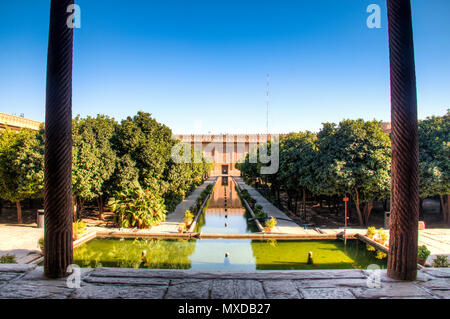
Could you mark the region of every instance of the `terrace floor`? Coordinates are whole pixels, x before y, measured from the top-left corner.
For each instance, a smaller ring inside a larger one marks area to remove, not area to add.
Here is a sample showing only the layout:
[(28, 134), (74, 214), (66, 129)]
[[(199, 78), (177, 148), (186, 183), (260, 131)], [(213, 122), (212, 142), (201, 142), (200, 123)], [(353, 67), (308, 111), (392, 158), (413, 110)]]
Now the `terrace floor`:
[(80, 269), (81, 278), (79, 288), (69, 288), (66, 279), (50, 280), (43, 277), (43, 268), (32, 265), (0, 265), (0, 299), (36, 298), (55, 299), (101, 299), (105, 298), (136, 299), (282, 299), (406, 299), (450, 299), (450, 268), (444, 269), (430, 268), (419, 271), (417, 282), (400, 282), (388, 278), (385, 271), (355, 270), (278, 271), (228, 272), (204, 272), (184, 270), (159, 270), (112, 268)]

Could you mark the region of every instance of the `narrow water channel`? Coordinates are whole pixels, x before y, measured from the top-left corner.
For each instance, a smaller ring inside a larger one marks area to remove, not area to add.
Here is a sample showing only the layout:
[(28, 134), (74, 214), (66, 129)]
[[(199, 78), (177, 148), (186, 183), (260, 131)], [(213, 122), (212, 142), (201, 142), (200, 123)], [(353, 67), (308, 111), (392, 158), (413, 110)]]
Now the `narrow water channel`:
[(196, 232), (200, 232), (204, 234), (242, 234), (256, 232), (257, 230), (255, 222), (247, 220), (249, 216), (242, 204), (238, 194), (235, 188), (235, 184), (231, 177), (221, 176), (218, 180), (212, 193), (206, 209), (200, 217), (197, 222)]

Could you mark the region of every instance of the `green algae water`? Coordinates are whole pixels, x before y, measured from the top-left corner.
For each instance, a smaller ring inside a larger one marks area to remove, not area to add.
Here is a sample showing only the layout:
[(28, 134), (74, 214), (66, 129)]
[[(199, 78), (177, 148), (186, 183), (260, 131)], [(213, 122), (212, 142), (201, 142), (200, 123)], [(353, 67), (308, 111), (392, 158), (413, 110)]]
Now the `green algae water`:
[[(244, 239), (205, 239), (189, 240), (183, 239), (173, 240), (151, 239), (120, 240), (116, 239), (95, 239), (79, 247), (74, 250), (74, 262), (82, 267), (112, 267), (135, 268), (164, 269), (218, 270), (227, 271), (276, 270), (338, 269), (365, 269), (372, 264), (377, 264), (382, 268), (386, 268), (386, 259), (380, 260), (375, 257), (375, 253), (366, 250), (366, 245), (356, 240), (349, 240), (346, 247), (343, 242), (327, 240), (321, 241), (264, 241)], [(308, 254), (311, 250), (313, 254), (313, 263), (308, 265)], [(224, 256), (228, 252), (228, 257)]]
[[(171, 240), (155, 239), (96, 239), (82, 245), (74, 250), (74, 262), (82, 267), (109, 267), (167, 269), (217, 270), (226, 271), (281, 270), (324, 269), (347, 269), (358, 268), (365, 269), (372, 264), (377, 264), (382, 268), (386, 268), (386, 259), (380, 260), (375, 258), (375, 252), (367, 252), (366, 245), (356, 240), (348, 240), (346, 247), (342, 241), (325, 240), (321, 241), (287, 241), (281, 240), (263, 241), (247, 239), (223, 239), (219, 238), (190, 240), (182, 239)], [(196, 231), (205, 234), (244, 234), (258, 231), (254, 222), (249, 220), (248, 214), (244, 209), (231, 179), (222, 176), (214, 188), (206, 207), (198, 218)], [(313, 263), (308, 263), (308, 252), (313, 253)]]

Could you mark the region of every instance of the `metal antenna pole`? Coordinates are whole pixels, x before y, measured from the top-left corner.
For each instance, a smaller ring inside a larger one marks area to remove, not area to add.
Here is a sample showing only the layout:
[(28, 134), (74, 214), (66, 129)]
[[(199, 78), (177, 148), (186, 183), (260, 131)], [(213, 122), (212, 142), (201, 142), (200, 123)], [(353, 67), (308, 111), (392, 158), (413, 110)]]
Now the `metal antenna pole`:
[(267, 73), (266, 84), (266, 110), (266, 124), (267, 136), (269, 133), (269, 82), (270, 78), (269, 73)]

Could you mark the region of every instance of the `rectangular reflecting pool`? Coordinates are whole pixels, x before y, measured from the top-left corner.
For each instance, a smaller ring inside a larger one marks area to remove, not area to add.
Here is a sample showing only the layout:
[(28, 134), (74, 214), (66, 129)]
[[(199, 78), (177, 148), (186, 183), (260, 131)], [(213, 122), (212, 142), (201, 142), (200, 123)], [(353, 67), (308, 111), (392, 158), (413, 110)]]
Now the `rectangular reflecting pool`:
[(243, 208), (241, 201), (231, 178), (221, 176), (216, 184), (204, 210), (199, 217), (194, 231), (205, 234), (243, 234), (247, 233), (258, 232), (255, 222), (249, 219), (251, 217), (247, 211)]
[[(387, 259), (377, 260), (375, 252), (367, 251), (365, 244), (356, 240), (349, 240), (345, 247), (344, 242), (327, 240), (319, 241), (264, 241), (245, 239), (199, 239), (193, 240), (181, 239), (173, 240), (151, 239), (123, 239), (95, 239), (74, 249), (74, 262), (82, 267), (112, 267), (135, 268), (166, 269), (216, 270), (229, 271), (328, 269), (365, 269), (372, 264), (376, 264), (385, 269)], [(313, 254), (313, 264), (308, 263), (308, 252)]]

